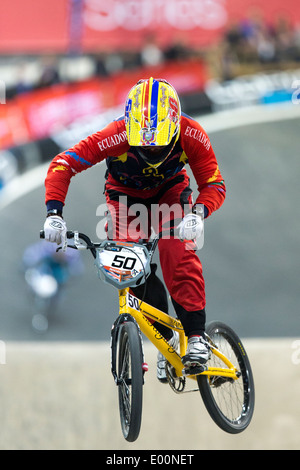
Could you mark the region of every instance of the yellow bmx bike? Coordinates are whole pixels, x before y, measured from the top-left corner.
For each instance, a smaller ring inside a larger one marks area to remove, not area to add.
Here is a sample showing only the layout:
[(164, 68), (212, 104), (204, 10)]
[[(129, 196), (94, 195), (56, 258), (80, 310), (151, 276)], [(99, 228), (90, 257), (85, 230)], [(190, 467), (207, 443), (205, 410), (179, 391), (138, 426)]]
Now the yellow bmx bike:
[[(146, 303), (134, 295), (129, 288), (143, 285), (151, 270), (150, 265), (159, 237), (155, 237), (152, 241), (135, 243), (107, 240), (101, 243), (93, 243), (86, 234), (75, 232), (67, 232), (67, 239), (73, 239), (73, 244), (68, 246), (78, 249), (89, 249), (94, 257), (99, 277), (119, 290), (119, 314), (111, 329), (111, 371), (118, 389), (120, 418), (123, 435), (126, 440), (131, 442), (136, 440), (140, 432), (142, 414), (144, 375), (148, 367), (144, 359), (142, 333), (146, 336), (167, 360), (166, 373), (168, 382), (172, 390), (178, 394), (199, 390), (205, 406), (212, 419), (225, 432), (236, 434), (245, 430), (250, 423), (253, 415), (255, 398), (254, 383), (251, 367), (245, 348), (236, 333), (227, 325), (218, 321), (213, 321), (206, 326), (206, 338), (211, 350), (211, 357), (205, 366), (187, 369), (183, 366), (181, 358), (186, 354), (187, 339), (180, 321)], [(175, 351), (153, 325), (154, 320), (179, 333), (179, 351)]]

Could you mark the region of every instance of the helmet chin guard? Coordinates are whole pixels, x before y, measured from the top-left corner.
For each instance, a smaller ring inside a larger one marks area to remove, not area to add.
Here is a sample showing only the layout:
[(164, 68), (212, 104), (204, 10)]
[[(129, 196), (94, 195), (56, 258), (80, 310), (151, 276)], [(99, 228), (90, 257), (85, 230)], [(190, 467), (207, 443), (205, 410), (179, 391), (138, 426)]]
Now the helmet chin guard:
[[(136, 149), (138, 153), (142, 158), (148, 164), (156, 167), (162, 164), (168, 157), (174, 148), (180, 134), (176, 134), (173, 138), (169, 145), (163, 146), (158, 148), (158, 146), (140, 146), (142, 147), (137, 146)], [(159, 150), (159, 151), (154, 153), (152, 149)]]

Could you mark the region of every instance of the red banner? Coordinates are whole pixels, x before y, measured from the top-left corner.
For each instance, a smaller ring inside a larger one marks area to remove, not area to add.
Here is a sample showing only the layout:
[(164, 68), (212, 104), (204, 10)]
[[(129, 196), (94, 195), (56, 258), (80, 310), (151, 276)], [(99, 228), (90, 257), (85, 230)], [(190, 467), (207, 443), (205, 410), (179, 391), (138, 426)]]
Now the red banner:
[(0, 106), (0, 149), (38, 139), (45, 138), (83, 118), (97, 116), (111, 108), (124, 105), (126, 97), (131, 87), (141, 78), (148, 78), (153, 74), (159, 78), (164, 78), (170, 81), (180, 94), (203, 90), (207, 78), (204, 65), (199, 62), (186, 62), (180, 66), (176, 63), (149, 69), (145, 68), (132, 72), (125, 72), (107, 79), (95, 79), (79, 83), (58, 85), (42, 90), (20, 95), (12, 101)]
[(20, 53), (25, 52), (36, 53), (45, 53), (54, 51), (61, 52), (68, 50), (69, 44), (69, 23), (70, 15), (69, 0), (1, 0), (0, 9), (0, 51), (4, 53)]
[(150, 0), (112, 0), (108, 2), (104, 0), (85, 0), (82, 18), (82, 26), (83, 30), (82, 39), (83, 49), (93, 50), (102, 49), (125, 49), (131, 47), (138, 49), (145, 44), (145, 40), (149, 34), (155, 36), (155, 40), (161, 47), (166, 47), (177, 41), (182, 41), (187, 46), (191, 47), (206, 46), (220, 39), (225, 29), (233, 22), (243, 20), (255, 13), (260, 13), (265, 21), (270, 22), (276, 21), (279, 16), (285, 16), (296, 22), (300, 19), (300, 2), (296, 0), (271, 0), (210, 0)]
[(267, 22), (275, 22), (280, 16), (285, 16), (295, 24), (300, 21), (300, 1), (294, 0), (150, 0), (1, 0), (0, 13), (0, 52), (5, 53), (39, 52), (43, 53), (50, 52), (64, 53), (71, 49), (80, 49), (84, 51), (137, 50), (143, 46), (149, 33), (153, 34), (160, 46), (165, 47), (177, 41), (183, 41), (188, 46), (201, 46), (209, 44), (219, 39), (228, 25), (233, 21), (245, 19), (255, 11), (260, 13)]

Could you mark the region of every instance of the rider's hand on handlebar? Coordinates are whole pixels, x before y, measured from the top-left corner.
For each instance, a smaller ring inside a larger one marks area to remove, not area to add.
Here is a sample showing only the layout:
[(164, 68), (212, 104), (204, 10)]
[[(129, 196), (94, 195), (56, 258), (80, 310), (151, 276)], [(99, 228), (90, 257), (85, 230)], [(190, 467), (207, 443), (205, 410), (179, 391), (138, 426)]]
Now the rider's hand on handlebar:
[(182, 240), (196, 240), (202, 236), (204, 228), (204, 224), (203, 219), (200, 215), (193, 213), (188, 213), (183, 219), (178, 226), (179, 234), (179, 238)]
[(59, 216), (56, 215), (47, 217), (45, 222), (44, 227), (45, 240), (56, 243), (59, 245), (62, 244), (64, 250), (67, 243), (67, 239), (66, 235), (67, 233), (67, 229), (66, 222)]

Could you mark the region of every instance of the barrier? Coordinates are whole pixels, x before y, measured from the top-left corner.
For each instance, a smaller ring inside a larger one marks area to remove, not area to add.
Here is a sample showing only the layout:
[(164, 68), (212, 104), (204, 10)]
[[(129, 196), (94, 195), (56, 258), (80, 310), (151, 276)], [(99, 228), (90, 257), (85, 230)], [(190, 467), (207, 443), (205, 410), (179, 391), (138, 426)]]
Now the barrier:
[[(6, 365), (0, 365), (1, 417), (2, 430), (0, 444), (1, 450), (51, 450), (55, 449), (84, 450), (90, 449), (115, 450), (161, 449), (230, 450), (299, 450), (300, 440), (300, 409), (298, 405), (300, 384), (299, 363), (299, 344), (292, 338), (279, 339), (245, 339), (244, 343), (251, 361), (256, 385), (256, 406), (252, 423), (244, 433), (237, 435), (226, 434), (214, 424), (205, 409), (198, 392), (176, 395), (168, 385), (160, 384), (156, 378), (156, 351), (150, 343), (145, 343), (145, 358), (150, 367), (145, 377), (143, 415), (141, 434), (136, 443), (130, 444), (123, 439), (119, 422), (117, 389), (110, 371), (110, 351), (108, 343), (7, 343), (6, 348)], [(175, 404), (181, 413), (174, 413)]]

